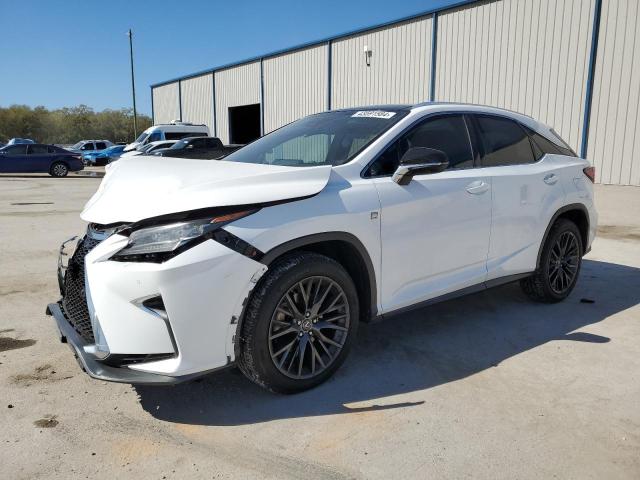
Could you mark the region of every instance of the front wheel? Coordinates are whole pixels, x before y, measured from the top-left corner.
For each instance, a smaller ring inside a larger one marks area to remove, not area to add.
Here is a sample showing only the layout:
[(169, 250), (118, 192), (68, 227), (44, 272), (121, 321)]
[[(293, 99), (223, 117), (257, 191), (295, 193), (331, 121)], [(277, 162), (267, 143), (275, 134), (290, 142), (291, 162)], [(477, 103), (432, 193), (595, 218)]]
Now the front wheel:
[(565, 299), (571, 292), (575, 286), (580, 271), (583, 248), (581, 236), (577, 226), (572, 221), (565, 219), (559, 219), (551, 228), (541, 253), (539, 266), (532, 276), (524, 279), (520, 282), (522, 290), (533, 300), (546, 303), (554, 303)]
[(51, 167), (49, 172), (51, 176), (58, 177), (64, 177), (68, 174), (69, 170), (66, 164), (65, 164), (61, 162), (55, 162)]
[(256, 288), (247, 308), (242, 326), (238, 364), (243, 373), (251, 380), (272, 391), (283, 393), (292, 393), (312, 388), (329, 378), (345, 359), (357, 329), (359, 313), (357, 292), (351, 277), (341, 265), (332, 259), (315, 253), (301, 252), (284, 257), (269, 270)]

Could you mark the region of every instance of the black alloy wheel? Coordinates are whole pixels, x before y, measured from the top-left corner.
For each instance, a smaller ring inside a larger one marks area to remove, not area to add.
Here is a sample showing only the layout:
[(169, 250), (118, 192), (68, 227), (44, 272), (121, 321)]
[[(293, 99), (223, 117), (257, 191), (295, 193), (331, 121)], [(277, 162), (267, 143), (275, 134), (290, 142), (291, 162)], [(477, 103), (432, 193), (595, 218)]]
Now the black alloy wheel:
[(347, 339), (350, 319), (349, 306), (343, 289), (333, 280), (324, 276), (312, 276), (298, 282), (290, 288), (280, 300), (272, 316), (269, 329), (269, 349), (272, 361), (281, 373), (293, 379), (303, 379), (310, 378), (321, 373), (328, 368), (338, 356)]

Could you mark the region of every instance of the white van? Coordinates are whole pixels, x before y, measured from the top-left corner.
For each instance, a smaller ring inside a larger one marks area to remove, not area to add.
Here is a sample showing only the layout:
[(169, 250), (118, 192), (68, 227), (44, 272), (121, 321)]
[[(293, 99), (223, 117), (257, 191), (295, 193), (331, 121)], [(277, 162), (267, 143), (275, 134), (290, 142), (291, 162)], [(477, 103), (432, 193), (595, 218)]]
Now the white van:
[(161, 124), (150, 127), (143, 132), (134, 142), (129, 144), (125, 147), (124, 152), (135, 150), (138, 147), (152, 142), (164, 140), (178, 140), (186, 137), (203, 136), (210, 136), (209, 128), (205, 124), (197, 125), (190, 123), (175, 120), (168, 124)]

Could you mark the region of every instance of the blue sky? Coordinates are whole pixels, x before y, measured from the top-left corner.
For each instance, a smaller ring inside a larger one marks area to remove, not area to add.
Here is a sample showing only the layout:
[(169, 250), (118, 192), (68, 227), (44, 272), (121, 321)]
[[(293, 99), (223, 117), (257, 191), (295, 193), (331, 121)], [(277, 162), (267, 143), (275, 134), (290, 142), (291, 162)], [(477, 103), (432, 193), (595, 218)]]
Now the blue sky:
[(374, 24), (380, 23), (452, 3), (457, 0), (339, 0), (315, 1), (293, 0), (253, 1), (245, 0), (223, 1), (108, 0), (101, 2), (90, 0), (45, 1), (35, 0), (0, 0), (1, 37), (0, 44), (0, 107), (12, 104), (41, 105), (50, 108), (86, 104), (98, 110), (131, 106), (127, 29), (133, 28), (138, 111), (151, 114), (149, 85), (181, 75)]

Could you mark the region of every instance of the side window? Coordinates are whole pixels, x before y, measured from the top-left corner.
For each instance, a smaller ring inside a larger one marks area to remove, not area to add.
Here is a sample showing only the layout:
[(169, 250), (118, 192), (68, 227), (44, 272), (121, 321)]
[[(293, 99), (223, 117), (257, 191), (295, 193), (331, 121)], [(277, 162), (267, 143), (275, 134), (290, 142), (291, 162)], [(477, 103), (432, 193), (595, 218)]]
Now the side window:
[(186, 137), (191, 136), (200, 136), (202, 135), (194, 134), (190, 134), (186, 132), (165, 132), (165, 139), (168, 140), (179, 140)]
[(48, 153), (48, 149), (46, 145), (33, 145), (33, 144), (28, 146), (28, 154), (38, 155), (41, 154), (46, 154)]
[(149, 143), (162, 140), (161, 136), (161, 132), (155, 131), (157, 132), (153, 132), (148, 138), (148, 143)]
[(47, 148), (47, 152), (50, 153), (58, 153), (56, 149), (56, 147), (52, 146), (48, 146)]
[(96, 145), (96, 149), (99, 150), (103, 150), (107, 148), (107, 147), (106, 143), (102, 142), (97, 142)]
[(27, 145), (25, 144), (21, 144), (19, 145), (15, 145), (5, 148), (4, 152), (5, 151), (6, 151), (8, 155), (25, 155), (27, 150)]
[(85, 143), (81, 148), (82, 151), (87, 151), (94, 150), (94, 147), (92, 142), (87, 142), (89, 143)]
[(393, 143), (371, 166), (368, 173), (371, 176), (380, 176), (391, 175), (396, 170), (403, 155), (409, 148), (418, 147), (426, 147), (442, 151), (446, 154), (450, 162), (449, 169), (459, 169), (472, 168), (474, 163), (469, 136), (463, 115), (446, 115), (440, 117), (428, 119), (413, 128)]
[(480, 142), (482, 146), (481, 165), (484, 167), (513, 165), (534, 163), (535, 159), (530, 141), (524, 130), (516, 122), (509, 119), (498, 117), (479, 115), (476, 117)]
[(208, 146), (207, 143), (208, 143), (206, 138), (197, 138), (199, 139), (194, 139), (189, 142), (193, 147), (194, 148), (204, 148)]
[(535, 153), (538, 161), (545, 153), (565, 155), (575, 157), (577, 156), (568, 146), (564, 147), (557, 144), (540, 134), (526, 127), (524, 127), (530, 136), (535, 150), (540, 150), (542, 154)]

